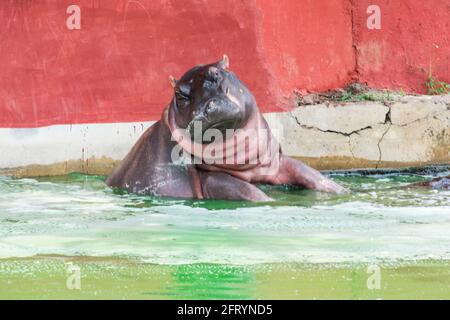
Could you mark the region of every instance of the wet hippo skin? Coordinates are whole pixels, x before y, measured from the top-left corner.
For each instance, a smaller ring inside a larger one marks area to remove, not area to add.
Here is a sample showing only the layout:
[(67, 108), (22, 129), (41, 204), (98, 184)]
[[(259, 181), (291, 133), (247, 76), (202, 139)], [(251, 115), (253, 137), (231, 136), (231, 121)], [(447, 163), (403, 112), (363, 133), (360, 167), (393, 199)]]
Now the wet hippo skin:
[(254, 185), (259, 183), (270, 184), (285, 184), (327, 192), (339, 193), (346, 192), (346, 189), (304, 164), (285, 156), (261, 114), (252, 94), (229, 68), (228, 56), (215, 63), (197, 66), (189, 70), (178, 81), (171, 77), (170, 81), (174, 90), (174, 97), (164, 111), (160, 120), (145, 132), (122, 162), (116, 167), (107, 179), (107, 184), (112, 187), (124, 189), (129, 192), (160, 196), (203, 199), (225, 199), (259, 201), (271, 201), (270, 197)]
[(443, 177), (438, 177), (431, 180), (425, 181), (420, 182), (408, 185), (407, 187), (421, 187), (426, 188), (437, 189), (450, 190), (450, 174), (449, 176)]

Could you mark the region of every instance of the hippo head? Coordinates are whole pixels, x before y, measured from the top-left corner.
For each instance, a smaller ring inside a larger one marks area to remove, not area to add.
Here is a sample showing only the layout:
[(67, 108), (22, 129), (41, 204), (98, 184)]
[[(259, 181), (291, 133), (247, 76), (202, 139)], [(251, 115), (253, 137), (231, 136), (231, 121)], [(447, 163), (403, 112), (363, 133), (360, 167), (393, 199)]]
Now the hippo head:
[(237, 130), (245, 125), (255, 105), (254, 97), (243, 83), (238, 79), (236, 75), (228, 70), (229, 64), (229, 59), (225, 54), (223, 59), (215, 63), (204, 65), (199, 65), (189, 70), (179, 80), (175, 80), (172, 76), (170, 79), (175, 92), (172, 102), (172, 106), (175, 120), (178, 128), (185, 129), (193, 141), (205, 143), (202, 138), (206, 130), (211, 129), (217, 129), (225, 136), (228, 129)]

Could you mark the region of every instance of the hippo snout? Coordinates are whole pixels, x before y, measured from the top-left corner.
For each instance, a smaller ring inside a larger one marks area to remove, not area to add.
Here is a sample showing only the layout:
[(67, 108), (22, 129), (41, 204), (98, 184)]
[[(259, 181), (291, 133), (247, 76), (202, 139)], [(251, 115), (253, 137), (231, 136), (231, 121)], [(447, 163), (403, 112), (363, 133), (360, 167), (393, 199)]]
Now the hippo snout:
[(242, 123), (243, 114), (240, 108), (233, 102), (222, 99), (213, 98), (208, 101), (205, 104), (202, 112), (195, 117), (191, 122), (189, 126), (189, 130), (191, 137), (198, 137), (193, 140), (198, 140), (199, 132), (195, 132), (200, 128), (202, 137), (208, 129), (215, 129), (220, 131), (225, 138), (227, 128), (228, 129), (238, 129)]
[(234, 103), (228, 100), (222, 99), (218, 99), (214, 98), (206, 103), (204, 114), (205, 114), (205, 120), (203, 124), (205, 130), (212, 128), (218, 129), (222, 131), (228, 129), (237, 129), (236, 125), (238, 125), (242, 118), (242, 113), (240, 108)]

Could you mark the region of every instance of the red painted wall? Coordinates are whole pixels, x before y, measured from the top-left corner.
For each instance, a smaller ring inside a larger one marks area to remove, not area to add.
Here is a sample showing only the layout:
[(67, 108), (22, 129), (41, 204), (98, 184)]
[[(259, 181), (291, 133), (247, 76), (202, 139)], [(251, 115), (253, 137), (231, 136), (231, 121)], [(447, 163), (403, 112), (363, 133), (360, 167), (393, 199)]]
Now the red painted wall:
[[(382, 30), (369, 30), (365, 28), (367, 0), (285, 0), (281, 1), (199, 0), (1, 0), (0, 6), (0, 127), (32, 127), (66, 123), (118, 122), (156, 120), (172, 94), (168, 79), (169, 74), (179, 77), (187, 69), (196, 64), (214, 61), (226, 53), (230, 56), (232, 68), (253, 91), (263, 112), (287, 109), (294, 89), (320, 91), (341, 86), (358, 77), (374, 86), (422, 91), (425, 74), (420, 70), (431, 64), (436, 75), (449, 82), (449, 0), (405, 1), (373, 0), (382, 7)], [(71, 3), (81, 6), (81, 30), (68, 30), (66, 26), (66, 9)]]
[[(354, 0), (355, 5), (354, 14), (355, 27), (354, 40), (357, 47), (358, 72), (360, 81), (367, 82), (370, 86), (382, 88), (399, 89), (421, 93), (426, 92), (425, 81), (430, 70), (439, 78), (450, 83), (450, 0), (428, 0), (424, 1), (410, 0), (393, 1), (387, 0)], [(381, 30), (369, 30), (366, 25), (367, 7), (371, 4), (378, 4), (381, 10)]]
[[(216, 61), (226, 52), (230, 57), (231, 67), (253, 91), (263, 111), (273, 111), (285, 107), (289, 96), (294, 88), (323, 89), (344, 84), (353, 68), (350, 32), (351, 25), (347, 1), (257, 1), (183, 0), (178, 1), (156, 0), (127, 1), (123, 0), (45, 1), (3, 0), (0, 4), (0, 40), (0, 127), (17, 127), (40, 126), (59, 123), (138, 121), (158, 119), (162, 109), (169, 101), (172, 92), (168, 80), (170, 73), (178, 77), (195, 64)], [(81, 30), (67, 30), (66, 25), (66, 7), (73, 3), (81, 6)]]

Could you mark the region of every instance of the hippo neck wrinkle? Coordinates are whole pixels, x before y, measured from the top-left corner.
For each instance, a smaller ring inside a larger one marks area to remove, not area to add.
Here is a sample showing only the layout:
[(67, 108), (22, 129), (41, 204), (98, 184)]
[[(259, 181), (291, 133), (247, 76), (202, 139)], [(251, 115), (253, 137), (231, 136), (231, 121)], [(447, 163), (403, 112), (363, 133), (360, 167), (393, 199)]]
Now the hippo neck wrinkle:
[[(267, 158), (267, 152), (271, 150), (270, 146), (272, 138), (271, 133), (263, 122), (262, 116), (257, 112), (252, 112), (245, 126), (239, 129), (230, 137), (221, 141), (214, 141), (206, 145), (191, 140), (190, 136), (185, 129), (179, 127), (176, 122), (173, 106), (169, 105), (163, 112), (163, 118), (171, 133), (173, 139), (185, 151), (191, 155), (200, 159), (205, 163), (215, 166), (222, 167), (232, 167), (236, 169), (246, 169), (250, 167), (260, 165), (259, 159), (263, 158)], [(208, 150), (222, 151), (211, 154)], [(230, 154), (232, 159), (230, 164)]]

